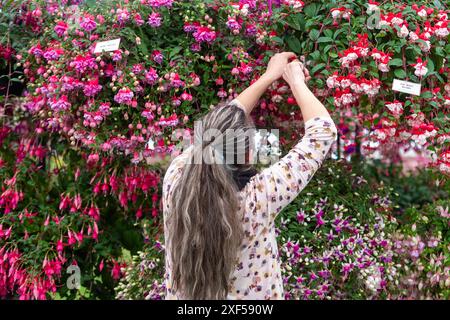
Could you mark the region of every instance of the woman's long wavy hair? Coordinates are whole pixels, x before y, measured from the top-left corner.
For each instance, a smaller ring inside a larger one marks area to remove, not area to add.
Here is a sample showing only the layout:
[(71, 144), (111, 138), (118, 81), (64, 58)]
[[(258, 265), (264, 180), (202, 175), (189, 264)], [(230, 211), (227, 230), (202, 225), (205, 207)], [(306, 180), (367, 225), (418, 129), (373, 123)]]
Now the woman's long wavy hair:
[[(235, 177), (254, 168), (249, 162), (250, 150), (253, 146), (254, 125), (243, 110), (234, 105), (218, 106), (207, 114), (202, 120), (203, 131), (195, 129), (195, 143), (188, 163), (184, 166), (182, 174), (171, 196), (172, 209), (167, 218), (169, 233), (167, 244), (171, 254), (173, 289), (185, 299), (225, 299), (229, 290), (229, 278), (235, 266), (243, 236), (242, 221), (243, 217), (239, 216), (238, 188)], [(208, 129), (215, 129), (214, 139), (206, 139)], [(245, 162), (240, 161), (243, 152), (245, 156)], [(196, 162), (199, 156), (202, 161)], [(245, 152), (241, 149), (244, 144)]]

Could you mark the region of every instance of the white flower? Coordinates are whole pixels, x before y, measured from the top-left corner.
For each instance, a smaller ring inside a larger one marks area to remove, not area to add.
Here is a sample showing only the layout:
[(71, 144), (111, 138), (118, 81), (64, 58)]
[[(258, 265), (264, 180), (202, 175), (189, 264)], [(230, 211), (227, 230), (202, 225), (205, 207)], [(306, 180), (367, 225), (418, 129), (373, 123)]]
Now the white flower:
[(448, 28), (437, 28), (439, 29), (435, 29), (435, 34), (438, 38), (439, 37), (443, 38), (448, 36), (449, 35), (449, 31)]
[(404, 38), (408, 36), (409, 32), (408, 27), (407, 29), (406, 25), (403, 25), (399, 31), (397, 33), (398, 36), (402, 38)]
[(418, 12), (416, 13), (421, 17), (427, 17), (427, 13), (425, 9), (423, 9)]
[(390, 70), (388, 65), (383, 63), (381, 63), (378, 65), (378, 69), (383, 72), (388, 72)]
[(425, 75), (428, 71), (428, 69), (422, 64), (424, 63), (417, 63), (415, 66), (415, 70), (414, 74), (418, 77), (421, 77)]

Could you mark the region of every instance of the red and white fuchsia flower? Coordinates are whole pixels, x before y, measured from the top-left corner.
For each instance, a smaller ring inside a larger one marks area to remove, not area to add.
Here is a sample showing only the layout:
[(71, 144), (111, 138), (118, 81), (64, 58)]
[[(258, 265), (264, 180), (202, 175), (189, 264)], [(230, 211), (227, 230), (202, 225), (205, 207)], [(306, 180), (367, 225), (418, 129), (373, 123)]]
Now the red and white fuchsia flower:
[(412, 65), (415, 69), (415, 70), (414, 74), (418, 77), (422, 77), (426, 75), (428, 71), (427, 67), (426, 69), (427, 61), (423, 62), (421, 58), (417, 58), (417, 62), (416, 63)]

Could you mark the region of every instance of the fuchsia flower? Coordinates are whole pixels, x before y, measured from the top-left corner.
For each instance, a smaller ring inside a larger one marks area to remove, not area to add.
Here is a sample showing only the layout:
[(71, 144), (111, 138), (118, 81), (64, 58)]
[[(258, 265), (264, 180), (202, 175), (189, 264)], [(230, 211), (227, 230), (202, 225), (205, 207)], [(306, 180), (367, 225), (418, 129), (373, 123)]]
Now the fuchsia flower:
[(135, 13), (133, 17), (134, 19), (135, 24), (138, 26), (142, 26), (145, 22), (142, 18), (140, 14), (139, 13)]
[(144, 4), (148, 5), (155, 8), (164, 7), (171, 7), (173, 3), (173, 0), (141, 0), (141, 3)]
[(130, 13), (127, 8), (117, 8), (116, 13), (116, 17), (118, 22), (122, 24), (126, 23), (130, 18)]
[(163, 61), (163, 57), (164, 59), (162, 52), (158, 50), (154, 50), (152, 53), (152, 57), (153, 61), (154, 61), (159, 64), (161, 64)]
[(394, 117), (399, 118), (403, 113), (403, 107), (404, 103), (395, 100), (392, 102), (386, 102), (386, 104), (385, 105), (394, 116)]
[(162, 22), (162, 18), (160, 14), (156, 12), (154, 12), (149, 15), (147, 23), (152, 27), (157, 28), (155, 27), (160, 27)]
[(197, 27), (193, 34), (194, 37), (196, 41), (200, 43), (204, 42), (209, 43), (213, 42), (216, 38), (217, 36), (216, 32), (208, 27), (204, 26), (201, 26)]
[(422, 77), (425, 76), (428, 71), (427, 67), (426, 69), (427, 61), (423, 62), (421, 58), (417, 58), (417, 60), (416, 64), (411, 65), (415, 68), (415, 70), (414, 74), (418, 77)]
[(51, 99), (49, 104), (51, 109), (58, 112), (59, 111), (63, 111), (67, 110), (71, 107), (71, 103), (68, 102), (68, 97), (65, 95), (63, 95), (58, 98), (55, 98), (57, 97)]
[(433, 8), (428, 8), (423, 5), (420, 7), (416, 4), (414, 4), (411, 6), (414, 11), (421, 17), (425, 18), (429, 15), (433, 14), (434, 10)]
[(80, 26), (85, 30), (88, 32), (91, 32), (96, 29), (97, 25), (97, 24), (95, 21), (95, 17), (89, 14), (86, 14), (82, 17), (80, 17)]
[(116, 95), (114, 97), (114, 101), (115, 101), (120, 104), (125, 104), (130, 105), (134, 96), (134, 93), (129, 88), (125, 87), (125, 88), (120, 89)]
[(43, 57), (49, 61), (53, 60), (57, 60), (64, 54), (64, 50), (60, 48), (49, 48), (44, 52)]
[(83, 91), (85, 95), (91, 97), (96, 95), (101, 91), (102, 87), (98, 82), (98, 78), (96, 78), (91, 80), (90, 80), (85, 83)]
[(59, 21), (54, 28), (54, 30), (59, 37), (61, 37), (65, 34), (68, 29), (68, 24), (63, 21)]
[(237, 18), (228, 17), (228, 19), (226, 23), (227, 27), (235, 34), (238, 34), (242, 26), (241, 25), (236, 19)]
[(149, 70), (145, 72), (145, 77), (146, 81), (150, 84), (155, 84), (159, 78), (159, 77), (155, 69), (151, 68)]

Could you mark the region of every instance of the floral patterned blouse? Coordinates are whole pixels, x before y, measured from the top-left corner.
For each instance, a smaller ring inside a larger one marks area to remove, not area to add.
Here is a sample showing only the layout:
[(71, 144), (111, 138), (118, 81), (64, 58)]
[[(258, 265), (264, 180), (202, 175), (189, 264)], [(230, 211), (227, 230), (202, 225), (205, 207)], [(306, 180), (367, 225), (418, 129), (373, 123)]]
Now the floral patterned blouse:
[[(306, 121), (305, 126), (305, 135), (286, 155), (274, 164), (252, 177), (238, 195), (241, 204), (239, 212), (241, 216), (245, 235), (237, 258), (238, 262), (230, 279), (227, 299), (284, 299), (283, 282), (281, 274), (274, 221), (280, 211), (296, 198), (309, 182), (324, 159), (337, 136), (337, 129), (331, 117), (317, 117)], [(179, 178), (190, 149), (190, 147), (173, 160), (166, 173), (163, 183), (163, 214), (165, 222), (170, 208), (170, 196), (174, 186)], [(184, 299), (171, 289), (171, 270), (170, 253), (166, 250), (166, 270), (165, 275), (166, 299)], [(166, 239), (169, 231), (164, 222), (164, 230)]]

